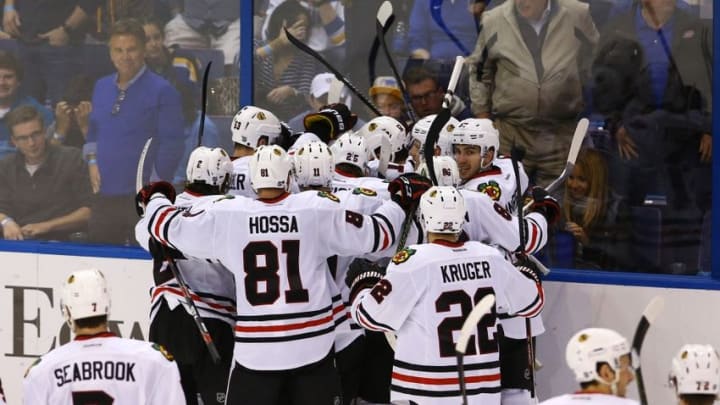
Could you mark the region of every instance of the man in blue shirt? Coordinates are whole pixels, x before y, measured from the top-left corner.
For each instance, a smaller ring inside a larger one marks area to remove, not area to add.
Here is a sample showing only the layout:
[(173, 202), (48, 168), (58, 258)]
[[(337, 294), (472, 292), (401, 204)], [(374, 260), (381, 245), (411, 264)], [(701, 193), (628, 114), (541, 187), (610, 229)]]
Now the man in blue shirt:
[(109, 44), (111, 59), (118, 73), (101, 78), (96, 83), (92, 99), (93, 109), (89, 119), (89, 128), (84, 153), (88, 161), (91, 183), (97, 196), (89, 229), (89, 238), (92, 242), (126, 244), (131, 242), (136, 216), (131, 202), (135, 193), (135, 176), (140, 153), (147, 139), (152, 136), (153, 142), (145, 162), (145, 182), (152, 170), (162, 179), (172, 180), (184, 147), (183, 120), (180, 95), (169, 82), (145, 67), (145, 34), (142, 26), (138, 21), (130, 19), (117, 22), (111, 33)]

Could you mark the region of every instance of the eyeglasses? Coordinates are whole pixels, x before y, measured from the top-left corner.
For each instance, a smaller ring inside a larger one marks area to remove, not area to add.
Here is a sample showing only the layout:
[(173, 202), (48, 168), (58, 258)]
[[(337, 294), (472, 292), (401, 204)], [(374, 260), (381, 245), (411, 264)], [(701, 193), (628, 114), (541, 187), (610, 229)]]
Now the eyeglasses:
[(417, 95), (413, 95), (410, 97), (413, 103), (427, 102), (430, 97), (436, 96), (439, 91), (440, 90), (436, 88), (436, 89)]
[(17, 136), (12, 136), (13, 140), (17, 143), (25, 143), (29, 142), (32, 137), (32, 140), (36, 141), (43, 137), (45, 133), (41, 132), (35, 132), (29, 135)]
[(120, 110), (120, 106), (126, 97), (126, 90), (120, 90), (113, 106), (112, 107), (111, 113), (112, 115), (116, 115), (118, 114)]

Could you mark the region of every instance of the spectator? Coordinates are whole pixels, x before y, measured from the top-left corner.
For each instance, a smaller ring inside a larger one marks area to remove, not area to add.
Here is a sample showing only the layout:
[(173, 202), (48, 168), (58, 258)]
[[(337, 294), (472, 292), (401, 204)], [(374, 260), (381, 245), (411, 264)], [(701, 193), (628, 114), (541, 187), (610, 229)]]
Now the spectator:
[[(659, 0), (638, 3), (615, 18), (601, 37), (601, 45), (593, 67), (595, 83), (593, 95), (596, 107), (607, 116), (607, 126), (617, 146), (611, 155), (612, 184), (631, 206), (644, 205), (646, 200), (660, 198), (666, 200), (662, 211), (663, 233), (663, 253), (662, 264), (683, 263), (689, 272), (695, 272), (701, 237), (701, 225), (705, 211), (709, 212), (711, 197), (711, 171), (712, 147), (711, 124), (711, 48), (709, 42), (710, 32), (704, 23), (681, 8), (673, 0)], [(623, 92), (619, 92), (608, 82), (619, 78), (624, 85)]]
[(380, 111), (383, 115), (392, 117), (405, 124), (411, 124), (407, 116), (407, 112), (402, 93), (396, 79), (391, 76), (381, 76), (376, 78), (372, 87), (368, 90), (373, 103)]
[[(307, 42), (309, 47), (324, 54), (331, 63), (338, 65), (345, 61), (345, 37), (344, 7), (343, 1), (317, 0), (270, 0), (267, 9), (267, 15), (272, 15), (275, 9), (285, 2), (292, 1), (299, 3), (308, 10), (309, 20)], [(271, 34), (270, 20), (266, 19), (262, 32), (264, 41), (276, 37)]]
[(408, 24), (408, 36), (410, 57), (414, 59), (454, 60), (456, 55), (468, 56), (477, 39), (478, 31), (474, 11), (478, 6), (470, 5), (468, 1), (461, 1), (441, 2), (440, 10), (443, 22), (447, 25), (447, 29), (460, 41), (456, 42), (436, 23), (431, 14), (431, 0), (415, 0), (413, 5)]
[(24, 105), (30, 105), (36, 108), (41, 113), (44, 126), (50, 125), (53, 121), (53, 114), (32, 97), (28, 96), (23, 96), (20, 91), (21, 83), (24, 77), (24, 70), (21, 64), (13, 54), (0, 51), (0, 158), (9, 154), (13, 153), (15, 149), (9, 140), (10, 132), (7, 126), (5, 117), (9, 112), (18, 107)]
[(620, 201), (609, 188), (607, 163), (601, 152), (587, 148), (580, 153), (572, 172), (566, 181), (563, 205), (564, 229), (572, 235), (575, 241), (575, 268), (629, 269), (625, 248), (628, 243), (628, 230), (621, 225), (627, 222), (627, 213)]
[(55, 111), (56, 120), (53, 126), (51, 125), (48, 132), (52, 134), (51, 142), (54, 144), (59, 144), (81, 148), (84, 145), (88, 130), (88, 120), (92, 107), (91, 101), (94, 81), (87, 75), (81, 74), (72, 78), (65, 89), (62, 99), (56, 104)]
[(231, 74), (239, 61), (240, 37), (240, 2), (233, 0), (175, 0), (172, 9), (174, 16), (165, 27), (165, 45), (170, 48), (177, 46), (185, 48), (209, 48), (221, 50), (224, 55), (226, 73)]
[(61, 98), (66, 82), (65, 78), (71, 77), (81, 70), (83, 62), (83, 49), (82, 44), (85, 37), (87, 24), (90, 16), (94, 15), (100, 0), (73, 0), (67, 1), (45, 0), (4, 0), (3, 29), (14, 38), (18, 39), (19, 53), (28, 78), (24, 83), (26, 92), (42, 102), (49, 101), (50, 105), (54, 105)]
[[(164, 39), (161, 23), (148, 19), (143, 22), (143, 27), (147, 39), (145, 60), (149, 68), (172, 84), (181, 96), (183, 115), (183, 122), (185, 130), (185, 148), (173, 180), (174, 184), (182, 185), (185, 180), (185, 167), (191, 153), (198, 145), (198, 139), (200, 120), (200, 116), (198, 112), (198, 96), (197, 85), (191, 79), (191, 72), (183, 63), (179, 66), (174, 64), (177, 59), (170, 50), (163, 45)], [(202, 142), (203, 146), (215, 147), (219, 145), (219, 136), (217, 127), (211, 119), (206, 116)]]
[(311, 83), (316, 74), (320, 71), (314, 59), (296, 48), (289, 41), (283, 29), (287, 28), (292, 35), (302, 41), (307, 41), (310, 24), (310, 12), (295, 0), (288, 0), (276, 7), (268, 19), (268, 37), (273, 39), (257, 47), (255, 52), (257, 75), (255, 91), (257, 104), (272, 111), (282, 120), (287, 120), (303, 111), (308, 107), (304, 96), (310, 92)]
[(11, 131), (11, 139), (17, 148), (15, 154), (7, 156), (0, 161), (0, 225), (2, 225), (4, 239), (16, 240), (31, 239), (60, 240), (69, 240), (71, 233), (87, 230), (87, 224), (91, 214), (89, 206), (91, 191), (86, 164), (79, 149), (56, 145), (48, 144), (45, 135), (45, 129), (40, 111), (33, 106), (27, 105), (13, 110), (6, 118)]
[[(408, 69), (405, 73), (403, 79), (413, 107), (419, 119), (432, 114), (437, 114), (441, 111), (445, 89), (441, 87), (438, 76), (423, 66), (415, 66)], [(459, 97), (454, 96), (453, 103), (451, 107), (452, 116), (460, 120), (472, 117), (471, 111)]]
[(108, 1), (102, 1), (93, 14), (95, 22), (90, 34), (94, 39), (103, 43), (107, 41), (111, 29), (114, 23), (121, 20), (131, 18), (141, 19), (150, 16), (157, 16), (164, 3), (153, 0), (130, 0), (118, 1), (110, 0)]
[(588, 5), (575, 0), (541, 1), (512, 0), (485, 12), (482, 17), (482, 29), (472, 55), (467, 59), (470, 81), (470, 92), (473, 113), (479, 118), (493, 118), (500, 133), (500, 153), (509, 155), (511, 145), (523, 146), (526, 151), (524, 164), (532, 183), (545, 186), (558, 176), (565, 166), (565, 161), (579, 114), (584, 110), (582, 86), (585, 69), (584, 61), (589, 60), (592, 49), (597, 41), (598, 34), (590, 15)]
[(129, 244), (137, 214), (130, 203), (135, 193), (135, 173), (141, 150), (149, 137), (153, 138), (152, 146), (145, 160), (145, 179), (152, 168), (162, 179), (172, 179), (182, 154), (184, 138), (181, 102), (178, 92), (164, 79), (147, 68), (145, 64), (145, 33), (140, 22), (131, 19), (117, 22), (112, 30), (109, 43), (110, 56), (118, 73), (104, 77), (97, 81), (93, 94), (87, 142), (84, 147), (84, 152), (88, 160), (91, 183), (96, 196), (92, 219), (89, 226), (89, 237), (92, 242)]

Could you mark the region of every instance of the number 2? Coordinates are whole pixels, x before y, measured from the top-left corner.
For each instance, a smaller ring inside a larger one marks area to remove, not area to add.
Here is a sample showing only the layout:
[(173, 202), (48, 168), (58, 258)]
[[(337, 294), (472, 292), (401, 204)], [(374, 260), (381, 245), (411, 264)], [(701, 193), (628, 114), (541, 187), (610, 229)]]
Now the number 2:
[[(442, 320), (437, 328), (440, 357), (455, 357), (455, 343), (453, 337), (453, 331), (459, 331), (462, 327), (463, 323), (473, 308), (473, 303), (477, 304), (485, 296), (494, 293), (492, 288), (484, 287), (476, 290), (474, 297), (470, 297), (466, 291), (462, 290), (447, 291), (441, 294), (435, 302), (436, 312), (441, 313), (448, 312), (453, 305), (460, 305), (461, 316), (449, 317)], [(494, 336), (490, 337), (488, 329), (495, 326), (497, 317), (494, 305), (491, 313), (486, 315), (478, 322), (476, 334), (469, 339), (466, 355), (484, 354), (493, 353), (499, 351)]]

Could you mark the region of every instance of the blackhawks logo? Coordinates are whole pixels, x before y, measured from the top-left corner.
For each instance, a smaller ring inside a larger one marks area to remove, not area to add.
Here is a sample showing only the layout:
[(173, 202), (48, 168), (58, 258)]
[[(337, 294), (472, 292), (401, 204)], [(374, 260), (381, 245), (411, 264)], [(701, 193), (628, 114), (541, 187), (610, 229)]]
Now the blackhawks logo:
[(496, 181), (490, 181), (486, 183), (482, 183), (477, 187), (477, 191), (482, 192), (486, 194), (491, 197), (494, 201), (498, 201), (501, 196), (501, 189)]
[(173, 361), (174, 359), (173, 355), (168, 352), (162, 345), (155, 343), (153, 345), (152, 343), (152, 348), (158, 351), (169, 361)]
[(371, 197), (377, 196), (377, 194), (374, 190), (362, 187), (358, 187), (354, 189), (352, 193), (358, 195), (372, 196)]
[(408, 248), (406, 248), (396, 253), (392, 259), (392, 262), (396, 264), (400, 264), (406, 262), (412, 255), (416, 253), (416, 250)]
[(329, 199), (334, 202), (339, 203), (340, 201), (338, 197), (333, 194), (329, 192), (323, 191), (319, 191), (317, 195), (320, 197), (326, 198)]

